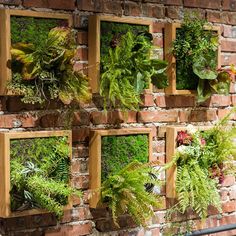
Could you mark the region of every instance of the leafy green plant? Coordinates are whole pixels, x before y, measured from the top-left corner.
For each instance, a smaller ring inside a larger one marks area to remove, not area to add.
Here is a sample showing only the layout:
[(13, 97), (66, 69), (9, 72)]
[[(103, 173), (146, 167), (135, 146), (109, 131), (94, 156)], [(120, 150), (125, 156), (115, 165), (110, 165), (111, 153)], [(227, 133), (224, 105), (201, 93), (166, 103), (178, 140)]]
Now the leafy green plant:
[(70, 166), (69, 157), (69, 151), (66, 137), (51, 137), (47, 138), (18, 139), (10, 141), (11, 150), (10, 148), (11, 189), (10, 193), (11, 199), (11, 211), (20, 211), (35, 208), (42, 208), (55, 213), (58, 218), (62, 217), (63, 213), (63, 208), (68, 202), (68, 197), (75, 195), (81, 196), (81, 191), (75, 189), (69, 186), (69, 164)]
[(50, 30), (46, 39), (39, 44), (27, 43), (22, 43), (20, 42), (12, 45), (11, 53), (12, 55), (12, 67), (13, 77), (8, 85), (8, 89), (14, 94), (21, 95), (23, 96), (22, 101), (26, 103), (44, 103), (46, 100), (59, 98), (64, 104), (70, 104), (74, 99), (78, 102), (87, 102), (90, 100), (91, 96), (88, 83), (88, 78), (80, 71), (75, 71), (73, 68), (73, 61), (75, 58), (75, 50), (76, 46), (74, 33), (71, 29), (63, 27), (57, 27)]
[[(187, 128), (187, 131), (178, 132), (177, 141), (178, 148), (172, 162), (167, 164), (166, 168), (173, 165), (177, 165), (176, 190), (178, 198), (178, 202), (171, 210), (171, 212), (178, 211), (181, 213), (185, 213), (190, 208), (194, 210), (201, 218), (206, 218), (208, 207), (211, 205), (216, 207), (220, 212), (221, 208), (221, 201), (218, 189), (218, 184), (223, 182), (225, 173), (231, 173), (235, 174), (235, 170), (233, 165), (233, 161), (235, 157), (236, 146), (233, 140), (236, 136), (236, 128), (227, 126), (226, 127), (228, 116), (212, 128), (204, 131), (197, 131), (191, 126)], [(236, 112), (234, 108), (232, 112)]]
[(150, 55), (152, 36), (148, 32), (143, 32), (136, 35), (129, 31), (124, 35), (120, 36), (118, 40), (109, 50), (109, 55), (105, 56), (101, 59), (101, 68), (100, 93), (104, 98), (104, 107), (107, 108), (107, 103), (106, 99), (110, 100), (111, 105), (123, 109), (137, 110), (141, 102), (140, 95), (144, 88), (147, 88), (151, 82), (159, 88), (166, 87), (168, 83), (165, 71), (167, 67), (167, 63), (165, 61), (156, 59), (151, 59)]
[(124, 167), (134, 160), (136, 160), (142, 163), (148, 163), (149, 154), (148, 135), (144, 134), (139, 135), (132, 135), (110, 136), (106, 136), (102, 137), (102, 158), (101, 162), (102, 166), (102, 182), (110, 175), (116, 174), (119, 171)]
[[(176, 40), (174, 40), (172, 50), (176, 60), (176, 85), (177, 89), (197, 89), (198, 102), (203, 102), (214, 93), (223, 94), (227, 95), (229, 93), (230, 81), (231, 81), (229, 73), (217, 72), (217, 64), (218, 40), (218, 35), (204, 19), (200, 19), (197, 15), (185, 15), (183, 23), (181, 24), (181, 28), (177, 30), (176, 36)], [(209, 26), (209, 30), (205, 30), (205, 26)]]
[(101, 193), (102, 198), (101, 199), (102, 202), (106, 203), (111, 210), (113, 219), (115, 225), (119, 227), (118, 220), (118, 216), (122, 214), (128, 213), (138, 225), (146, 226), (147, 222), (154, 214), (154, 208), (160, 206), (160, 202), (158, 200), (158, 195), (151, 191), (149, 192), (147, 191), (145, 186), (147, 183), (155, 185), (160, 185), (160, 181), (156, 178), (153, 178), (153, 175), (157, 176), (159, 172), (154, 168), (147, 164), (145, 165), (137, 161), (133, 161), (117, 173), (108, 177), (102, 184)]

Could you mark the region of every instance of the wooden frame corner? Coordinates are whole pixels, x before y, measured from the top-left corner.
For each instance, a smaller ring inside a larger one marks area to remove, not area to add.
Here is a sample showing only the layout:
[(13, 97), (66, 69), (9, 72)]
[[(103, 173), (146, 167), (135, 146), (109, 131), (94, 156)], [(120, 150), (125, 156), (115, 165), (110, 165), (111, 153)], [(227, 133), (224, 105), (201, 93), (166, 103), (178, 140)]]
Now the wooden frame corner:
[(151, 128), (126, 128), (124, 129), (120, 129), (100, 130), (92, 130), (90, 133), (89, 154), (89, 165), (90, 187), (91, 192), (92, 190), (92, 195), (89, 201), (89, 204), (91, 208), (96, 208), (100, 199), (101, 177), (101, 146), (102, 136), (125, 135), (148, 134), (149, 146), (148, 145), (149, 150), (149, 161), (153, 160), (152, 159), (152, 141), (153, 137)]

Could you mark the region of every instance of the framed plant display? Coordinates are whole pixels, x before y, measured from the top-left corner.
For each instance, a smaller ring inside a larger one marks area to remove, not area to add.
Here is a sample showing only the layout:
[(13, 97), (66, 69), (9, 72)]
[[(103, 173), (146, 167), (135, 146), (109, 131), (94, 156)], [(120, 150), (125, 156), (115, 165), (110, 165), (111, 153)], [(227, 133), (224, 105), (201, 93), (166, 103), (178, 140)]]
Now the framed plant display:
[(165, 72), (167, 65), (165, 61), (150, 57), (153, 46), (152, 43), (152, 21), (143, 19), (123, 17), (103, 16), (96, 15), (89, 18), (89, 63), (88, 72), (91, 79), (91, 86), (93, 93), (99, 93), (104, 98), (105, 102), (104, 108), (105, 107), (107, 98), (113, 106), (125, 109), (136, 110), (140, 102), (140, 93), (145, 89), (151, 88), (151, 83), (159, 85), (158, 88), (162, 88), (167, 81), (167, 78)]
[(75, 60), (76, 50), (75, 32), (70, 28), (72, 25), (72, 16), (68, 14), (42, 12), (38, 12), (22, 10), (2, 9), (0, 13), (1, 30), (0, 35), (1, 39), (0, 48), (0, 95), (18, 95), (22, 96), (22, 102), (27, 103), (43, 103), (47, 100), (52, 99), (59, 99), (65, 104), (69, 104), (74, 100), (82, 101), (89, 100), (90, 96), (88, 78), (82, 72), (74, 70), (73, 65)]
[(98, 130), (91, 131), (89, 149), (89, 164), (90, 184), (90, 188), (93, 193), (90, 200), (90, 208), (96, 208), (99, 202), (100, 198), (100, 190), (102, 182), (106, 180), (110, 175), (115, 174), (125, 167), (133, 161), (138, 161), (141, 163), (147, 163), (151, 160), (152, 152), (152, 137), (151, 132), (153, 131), (149, 128), (128, 128), (124, 129)]
[(234, 158), (235, 142), (234, 144), (233, 139), (236, 135), (236, 128), (227, 125), (227, 117), (221, 121), (213, 126), (208, 126), (196, 127), (189, 125), (186, 127), (167, 127), (166, 138), (166, 193), (166, 197), (171, 198), (177, 198), (177, 203), (171, 208), (170, 212), (178, 211), (183, 214), (189, 209), (191, 209), (203, 219), (207, 216), (209, 206), (213, 206), (221, 212), (221, 201), (218, 189), (218, 185), (224, 181), (224, 174), (235, 173), (235, 168), (233, 164)]
[(79, 195), (81, 192), (70, 187), (70, 163), (72, 155), (72, 144), (71, 131), (33, 131), (31, 132), (16, 132), (0, 133), (0, 166), (1, 170), (0, 175), (1, 180), (0, 193), (0, 217), (11, 217), (23, 215), (38, 214), (45, 212), (54, 212), (58, 218), (62, 217), (64, 208), (70, 208), (72, 204), (69, 197), (74, 194)]
[(185, 16), (183, 23), (165, 23), (165, 44), (164, 48), (165, 54), (165, 58), (168, 62), (168, 67), (167, 72), (169, 80), (169, 86), (164, 90), (168, 94), (187, 94), (185, 95), (197, 94), (198, 103), (204, 101), (211, 96), (212, 93), (227, 94), (229, 90), (230, 82), (230, 76), (219, 70), (221, 68), (220, 55), (220, 36), (221, 34), (219, 26), (212, 26), (203, 20), (196, 17)]

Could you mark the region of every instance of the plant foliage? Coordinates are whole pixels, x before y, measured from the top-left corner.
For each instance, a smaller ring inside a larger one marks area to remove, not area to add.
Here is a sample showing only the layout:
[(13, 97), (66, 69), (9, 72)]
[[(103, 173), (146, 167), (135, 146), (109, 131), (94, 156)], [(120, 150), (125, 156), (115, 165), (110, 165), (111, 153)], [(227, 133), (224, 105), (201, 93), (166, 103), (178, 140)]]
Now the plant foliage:
[(158, 200), (158, 195), (152, 192), (147, 192), (145, 186), (147, 183), (151, 183), (155, 185), (160, 185), (160, 181), (152, 177), (151, 173), (156, 176), (158, 175), (158, 171), (147, 164), (145, 165), (137, 161), (133, 161), (117, 173), (108, 177), (107, 180), (102, 183), (102, 187), (101, 192), (102, 197), (101, 201), (106, 203), (111, 210), (114, 223), (119, 227), (118, 220), (118, 216), (122, 214), (128, 213), (138, 225), (146, 226), (147, 220), (154, 216), (154, 208), (160, 206), (160, 202)]
[(176, 190), (178, 197), (178, 203), (173, 207), (171, 211), (177, 210), (182, 213), (184, 213), (190, 208), (194, 210), (201, 218), (205, 218), (207, 215), (207, 210), (210, 205), (215, 206), (220, 212), (221, 208), (221, 202), (219, 193), (217, 188), (219, 183), (223, 182), (225, 173), (233, 173), (235, 176), (235, 170), (233, 165), (233, 161), (235, 157), (236, 146), (233, 140), (236, 136), (236, 128), (227, 126), (226, 125), (228, 117), (227, 117), (210, 129), (203, 131), (196, 130), (191, 126), (187, 127), (187, 131), (182, 131), (178, 133), (177, 143), (178, 147), (172, 162), (167, 164), (167, 168), (173, 165), (177, 165)]
[(69, 186), (69, 155), (68, 142), (66, 137), (50, 137), (48, 138), (18, 139), (13, 139), (10, 143), (11, 147), (10, 151), (11, 183), (11, 189), (10, 193), (11, 197), (11, 207), (12, 211), (18, 211), (36, 208), (42, 208), (55, 213), (59, 219), (63, 214), (63, 206), (68, 203), (68, 197), (74, 194), (80, 196), (81, 192)]
[(152, 37), (148, 32), (143, 32), (136, 35), (129, 31), (124, 35), (120, 36), (120, 37), (109, 50), (109, 55), (105, 56), (101, 59), (101, 71), (102, 71), (100, 83), (100, 93), (104, 98), (104, 107), (107, 107), (106, 98), (110, 101), (112, 106), (119, 107), (123, 109), (137, 110), (140, 103), (141, 103), (140, 94), (144, 88), (147, 88), (152, 81), (159, 89), (167, 86), (167, 79), (165, 71), (167, 67), (167, 63), (165, 61), (156, 59), (150, 59), (150, 53)]
[[(197, 89), (198, 101), (200, 102), (204, 101), (211, 96), (212, 93), (225, 94), (226, 96), (229, 92), (230, 82), (230, 74), (224, 71), (223, 75), (221, 70), (218, 74), (217, 68), (218, 40), (218, 35), (204, 19), (200, 19), (198, 15), (185, 15), (183, 23), (181, 24), (181, 28), (177, 30), (176, 39), (173, 43), (173, 53), (176, 58), (176, 83), (177, 89)], [(205, 30), (205, 26), (209, 26), (209, 30)]]
[(60, 99), (65, 104), (70, 104), (74, 99), (78, 102), (86, 102), (90, 100), (91, 96), (88, 84), (88, 78), (80, 71), (74, 71), (73, 66), (75, 57), (76, 47), (74, 33), (71, 29), (63, 27), (57, 27), (50, 30), (46, 39), (39, 44), (33, 43), (24, 43), (20, 42), (12, 45), (11, 53), (12, 55), (12, 66), (13, 76), (12, 80), (8, 85), (8, 89), (15, 94), (23, 96), (22, 101), (26, 103), (42, 103), (49, 99)]
[(124, 167), (134, 160), (136, 160), (142, 163), (147, 163), (149, 155), (149, 146), (148, 135), (144, 134), (139, 135), (132, 135), (110, 136), (106, 136), (102, 137), (102, 182), (110, 175), (116, 174), (119, 171)]

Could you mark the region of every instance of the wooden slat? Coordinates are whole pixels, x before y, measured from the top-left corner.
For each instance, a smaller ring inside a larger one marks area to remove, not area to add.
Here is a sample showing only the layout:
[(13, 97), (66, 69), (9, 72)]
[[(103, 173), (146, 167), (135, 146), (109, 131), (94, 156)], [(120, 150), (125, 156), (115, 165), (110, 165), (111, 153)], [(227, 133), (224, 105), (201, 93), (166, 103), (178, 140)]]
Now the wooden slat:
[[(6, 218), (7, 217), (13, 217), (20, 216), (37, 214), (48, 213), (47, 210), (40, 209), (36, 209), (28, 210), (20, 212), (11, 212), (10, 203), (10, 143), (11, 139), (17, 139), (38, 138), (57, 137), (64, 136), (68, 136), (68, 144), (70, 151), (69, 155), (69, 159), (72, 160), (72, 132), (68, 130), (61, 130), (57, 131), (40, 131), (18, 132), (1, 132), (0, 135), (0, 177), (1, 181), (0, 190), (0, 217)], [(72, 205), (72, 201), (70, 197), (67, 204), (64, 208), (64, 210), (71, 209)], [(71, 181), (69, 183), (71, 186)]]
[(73, 25), (73, 19), (71, 15), (70, 14), (66, 14), (49, 12), (39, 12), (27, 10), (5, 9), (0, 9), (0, 64), (0, 95), (12, 95), (11, 91), (7, 91), (7, 83), (11, 80), (12, 76), (11, 70), (7, 67), (7, 63), (11, 58), (10, 47), (11, 49), (11, 32), (10, 17), (13, 16), (31, 17), (40, 18), (44, 18), (63, 19), (67, 20), (70, 27)]
[(150, 128), (124, 128), (126, 129), (122, 129), (100, 130), (92, 130), (90, 134), (89, 153), (89, 164), (90, 190), (93, 192), (89, 201), (89, 204), (91, 208), (96, 208), (100, 199), (101, 177), (101, 160), (102, 156), (101, 149), (102, 136), (107, 136), (116, 135), (116, 136), (123, 135), (127, 135), (146, 134), (148, 135), (149, 145), (148, 144), (149, 150), (149, 161), (153, 160), (152, 159), (152, 140), (153, 138), (152, 133), (152, 129)]
[[(153, 31), (153, 23), (151, 20), (136, 18), (126, 17), (122, 17), (103, 15), (91, 15), (93, 16), (89, 16), (88, 35), (88, 49), (89, 47), (88, 56), (88, 61), (89, 59), (88, 66), (88, 75), (91, 80), (90, 83), (91, 88), (93, 93), (97, 93), (99, 92), (100, 70), (100, 33), (101, 21), (115, 22), (120, 23), (124, 23), (140, 25), (145, 25), (149, 26), (149, 32), (152, 33)], [(148, 89), (152, 89), (152, 84), (150, 84)]]

